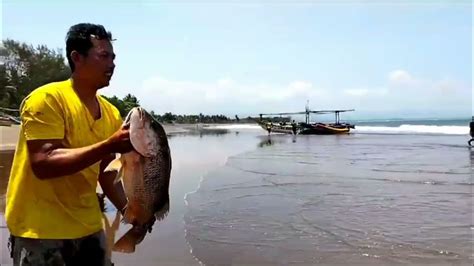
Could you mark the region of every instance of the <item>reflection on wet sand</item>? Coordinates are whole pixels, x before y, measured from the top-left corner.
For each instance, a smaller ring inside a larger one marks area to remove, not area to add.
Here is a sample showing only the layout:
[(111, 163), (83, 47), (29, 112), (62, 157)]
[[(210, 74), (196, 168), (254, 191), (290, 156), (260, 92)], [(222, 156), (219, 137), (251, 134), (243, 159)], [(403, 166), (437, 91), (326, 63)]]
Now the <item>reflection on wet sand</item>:
[(185, 132), (178, 132), (168, 135), (168, 138), (171, 138), (175, 136), (184, 135), (189, 136), (198, 135), (202, 138), (204, 136), (217, 136), (226, 134), (230, 133), (229, 130), (225, 129), (213, 128), (192, 128)]
[(110, 224), (110, 222), (108, 218), (105, 213), (102, 214), (104, 225), (104, 229), (106, 237), (106, 242), (107, 246), (106, 255), (107, 258), (112, 259), (112, 248), (115, 242), (115, 237), (119, 228), (120, 224), (121, 216), (119, 211), (116, 211), (116, 214), (114, 219), (113, 220), (112, 224)]
[(258, 143), (258, 147), (262, 148), (262, 147), (275, 145), (276, 144), (289, 143), (290, 141), (294, 143), (296, 142), (297, 138), (295, 135), (275, 135), (273, 136), (269, 135), (265, 135), (267, 136), (262, 136), (260, 137), (261, 141)]

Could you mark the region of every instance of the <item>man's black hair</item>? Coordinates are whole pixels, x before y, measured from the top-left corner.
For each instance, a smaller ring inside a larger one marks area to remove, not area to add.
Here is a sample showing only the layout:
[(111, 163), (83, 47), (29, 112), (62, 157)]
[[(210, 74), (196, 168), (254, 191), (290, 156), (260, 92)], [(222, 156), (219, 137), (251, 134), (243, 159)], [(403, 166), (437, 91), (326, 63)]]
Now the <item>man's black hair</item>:
[(66, 47), (67, 59), (69, 63), (72, 72), (74, 72), (75, 68), (74, 64), (71, 57), (71, 52), (75, 50), (80, 54), (86, 56), (89, 49), (93, 47), (91, 39), (93, 38), (101, 40), (106, 39), (112, 42), (112, 36), (111, 32), (107, 31), (102, 25), (87, 23), (80, 23), (70, 27), (66, 37)]

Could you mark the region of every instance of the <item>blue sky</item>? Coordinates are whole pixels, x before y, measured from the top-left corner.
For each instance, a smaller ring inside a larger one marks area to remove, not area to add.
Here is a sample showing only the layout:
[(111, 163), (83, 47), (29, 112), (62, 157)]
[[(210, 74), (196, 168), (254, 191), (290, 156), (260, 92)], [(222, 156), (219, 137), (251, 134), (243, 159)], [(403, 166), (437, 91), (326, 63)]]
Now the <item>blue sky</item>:
[(180, 114), (200, 113), (234, 115), (251, 115), (265, 112), (302, 111), (308, 99), (312, 109), (357, 109), (344, 117), (355, 118), (427, 117), (470, 117), (472, 110), (472, 6), (470, 1), (457, 1), (455, 5), (449, 1), (382, 1), (375, 5), (372, 1), (225, 1), (223, 5), (214, 1), (99, 1), (64, 3), (57, 1), (4, 1), (2, 7), (2, 37), (65, 50), (64, 37), (70, 25), (80, 22), (90, 22), (102, 24), (111, 31), (117, 40), (114, 44), (117, 68), (110, 86), (102, 90), (102, 94), (122, 96), (130, 92), (139, 98), (144, 107), (160, 113), (169, 111)]

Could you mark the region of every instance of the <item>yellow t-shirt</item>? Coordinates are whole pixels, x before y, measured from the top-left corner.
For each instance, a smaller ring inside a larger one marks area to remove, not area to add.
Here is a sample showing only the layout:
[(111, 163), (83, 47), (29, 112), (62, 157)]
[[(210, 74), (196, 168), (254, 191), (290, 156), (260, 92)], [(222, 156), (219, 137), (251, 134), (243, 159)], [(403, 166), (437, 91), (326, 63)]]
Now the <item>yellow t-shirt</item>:
[(82, 103), (72, 87), (72, 79), (64, 81), (51, 83), (38, 88), (26, 97), (20, 109), (22, 123), (7, 190), (5, 216), (8, 228), (13, 235), (21, 237), (48, 239), (64, 239), (79, 238), (98, 231), (102, 229), (102, 218), (96, 194), (100, 162), (72, 175), (45, 180), (41, 180), (34, 175), (30, 164), (26, 141), (37, 139), (62, 139), (65, 147), (70, 148), (76, 148), (90, 145), (106, 139), (121, 127), (122, 119), (118, 110), (103, 97), (97, 95), (101, 113), (100, 119), (95, 120), (86, 107)]

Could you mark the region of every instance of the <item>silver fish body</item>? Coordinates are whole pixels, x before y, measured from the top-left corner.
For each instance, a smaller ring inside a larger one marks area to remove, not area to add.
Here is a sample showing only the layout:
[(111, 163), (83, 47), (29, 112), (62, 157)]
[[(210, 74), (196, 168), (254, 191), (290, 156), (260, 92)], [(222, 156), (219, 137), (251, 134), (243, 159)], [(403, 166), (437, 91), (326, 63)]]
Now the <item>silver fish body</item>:
[(130, 253), (135, 251), (135, 246), (141, 242), (150, 228), (148, 227), (151, 222), (165, 218), (169, 210), (169, 186), (172, 164), (169, 146), (166, 134), (162, 126), (147, 112), (143, 108), (137, 107), (131, 110), (125, 119), (124, 124), (130, 124), (130, 139), (134, 150), (130, 152), (123, 154), (106, 168), (106, 171), (118, 170), (117, 180), (122, 179), (126, 196), (128, 200), (127, 206), (123, 216), (124, 222), (134, 225), (125, 235), (116, 242), (113, 248), (114, 251)]

